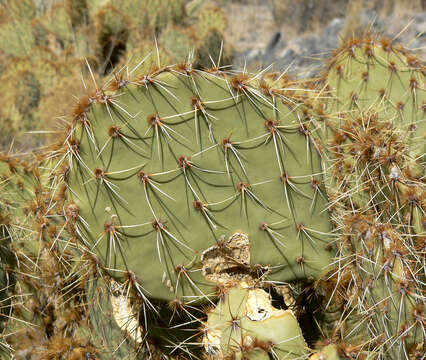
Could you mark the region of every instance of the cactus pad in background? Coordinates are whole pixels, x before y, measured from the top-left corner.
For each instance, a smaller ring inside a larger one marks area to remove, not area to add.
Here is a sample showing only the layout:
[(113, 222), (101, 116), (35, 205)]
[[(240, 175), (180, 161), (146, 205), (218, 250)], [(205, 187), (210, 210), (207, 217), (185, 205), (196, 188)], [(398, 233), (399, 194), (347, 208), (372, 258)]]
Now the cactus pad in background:
[[(81, 71), (85, 77), (85, 58), (89, 61), (95, 73), (102, 76), (123, 65), (133, 57), (139, 59), (145, 57), (155, 48), (154, 37), (159, 41), (161, 63), (170, 63), (182, 61), (188, 52), (194, 50), (196, 65), (202, 67), (210, 67), (209, 49), (206, 45), (213, 46), (218, 49), (224, 36), (226, 25), (226, 13), (212, 6), (202, 6), (190, 16), (186, 14), (184, 1), (156, 0), (145, 1), (135, 0), (123, 2), (103, 1), (67, 0), (51, 3), (41, 3), (34, 0), (8, 0), (0, 3), (0, 33), (5, 40), (0, 46), (2, 62), (0, 70), (1, 86), (5, 94), (10, 97), (0, 112), (1, 128), (4, 137), (0, 142), (1, 148), (6, 149), (14, 136), (18, 136), (14, 143), (17, 148), (34, 148), (42, 142), (50, 142), (49, 136), (45, 136), (37, 139), (21, 136), (28, 131), (49, 128), (57, 116), (63, 116), (66, 112), (62, 106), (52, 106), (52, 103), (65, 104), (70, 97), (63, 98), (64, 90), (69, 94), (77, 92), (74, 85), (81, 82)], [(29, 71), (39, 84), (37, 102), (30, 100), (27, 91), (27, 83), (17, 80), (22, 71)], [(222, 65), (228, 65), (232, 59), (232, 51), (228, 45), (223, 48)], [(23, 100), (23, 104), (33, 104), (32, 109), (25, 109), (25, 114), (15, 104), (14, 99)], [(152, 64), (147, 61), (143, 65), (145, 70), (150, 71)], [(179, 34), (186, 36), (177, 38), (173, 30), (177, 28)], [(17, 68), (15, 64), (24, 65), (28, 63), (31, 67)], [(218, 59), (218, 54), (213, 54), (214, 61)], [(154, 65), (159, 66), (155, 60)]]
[(185, 2), (182, 0), (147, 0), (143, 7), (143, 18), (146, 23), (152, 29), (156, 32), (159, 32), (163, 29), (169, 24), (175, 24), (182, 23), (185, 17)]

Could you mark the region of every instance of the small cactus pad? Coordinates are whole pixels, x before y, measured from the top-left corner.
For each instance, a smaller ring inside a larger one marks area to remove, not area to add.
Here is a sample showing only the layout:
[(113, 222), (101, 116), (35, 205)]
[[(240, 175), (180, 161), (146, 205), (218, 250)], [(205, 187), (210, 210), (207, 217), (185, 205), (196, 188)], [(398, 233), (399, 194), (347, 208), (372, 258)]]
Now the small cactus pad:
[(274, 308), (271, 304), (270, 295), (262, 289), (249, 286), (247, 283), (242, 282), (224, 294), (221, 300), (208, 315), (208, 320), (205, 326), (205, 334), (203, 341), (207, 354), (213, 359), (221, 359), (234, 356), (238, 358), (261, 359), (265, 358), (264, 354), (270, 353), (273, 358), (297, 359), (307, 354), (306, 345), (296, 318), (291, 310), (282, 310)]

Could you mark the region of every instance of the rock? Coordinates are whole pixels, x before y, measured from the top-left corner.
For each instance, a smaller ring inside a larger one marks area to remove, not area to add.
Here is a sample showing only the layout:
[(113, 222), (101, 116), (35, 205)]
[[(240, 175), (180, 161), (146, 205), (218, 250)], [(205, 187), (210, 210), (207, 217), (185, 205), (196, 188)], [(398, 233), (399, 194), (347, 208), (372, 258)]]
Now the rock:
[[(303, 78), (312, 77), (318, 75), (323, 63), (323, 59), (329, 56), (331, 51), (338, 47), (340, 42), (339, 35), (345, 27), (346, 21), (344, 18), (334, 18), (320, 33), (303, 35), (288, 42), (284, 41), (285, 34), (278, 36), (281, 32), (276, 32), (263, 51), (255, 50), (239, 54), (240, 62), (243, 57), (250, 69), (250, 65), (259, 65), (266, 66), (274, 62), (274, 68), (278, 71), (282, 71), (290, 66), (289, 73)], [(369, 9), (362, 14), (362, 27), (366, 29), (370, 28), (373, 34), (379, 34), (394, 39), (396, 43), (401, 42), (408, 45), (412, 50), (420, 50), (426, 40), (426, 12), (422, 12), (411, 16), (405, 16), (397, 21), (395, 19), (395, 15), (391, 15), (384, 18), (380, 18), (375, 10)], [(401, 24), (410, 24), (402, 33), (401, 30), (406, 26)], [(393, 23), (398, 23), (392, 27), (388, 25)]]

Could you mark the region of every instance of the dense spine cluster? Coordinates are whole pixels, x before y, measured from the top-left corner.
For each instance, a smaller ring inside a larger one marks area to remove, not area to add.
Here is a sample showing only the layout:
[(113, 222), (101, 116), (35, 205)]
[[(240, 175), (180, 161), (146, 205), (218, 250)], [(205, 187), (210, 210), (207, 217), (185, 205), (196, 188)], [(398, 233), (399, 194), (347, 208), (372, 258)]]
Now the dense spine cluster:
[[(399, 46), (394, 46), (388, 39), (368, 38), (350, 41), (330, 59), (324, 82), (324, 100), (315, 99), (315, 107), (320, 109), (315, 116), (319, 122), (320, 132), (326, 146), (325, 171), (326, 185), (334, 224), (340, 233), (336, 263), (337, 268), (330, 272), (336, 284), (328, 289), (328, 306), (333, 302), (339, 304), (343, 312), (338, 325), (343, 332), (342, 355), (349, 356), (356, 353), (365, 358), (372, 356), (387, 359), (416, 358), (425, 342), (424, 317), (424, 278), (425, 194), (424, 174), (425, 132), (425, 75), (424, 66), (419, 59)], [(370, 340), (364, 339), (366, 333)]]

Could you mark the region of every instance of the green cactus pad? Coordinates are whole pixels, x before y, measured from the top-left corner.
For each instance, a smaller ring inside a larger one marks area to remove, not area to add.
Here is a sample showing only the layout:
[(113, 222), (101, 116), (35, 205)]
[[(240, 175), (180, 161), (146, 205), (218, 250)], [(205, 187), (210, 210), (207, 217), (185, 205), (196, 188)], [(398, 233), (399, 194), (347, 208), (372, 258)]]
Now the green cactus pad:
[[(368, 38), (351, 40), (340, 49), (330, 61), (326, 75), (324, 89), (329, 91), (325, 101), (321, 100), (316, 106), (316, 116), (326, 143), (326, 185), (333, 214), (333, 222), (344, 231), (337, 243), (339, 248), (338, 256), (339, 268), (332, 271), (335, 283), (329, 295), (328, 305), (334, 300), (341, 307), (347, 326), (341, 321), (337, 327), (344, 329), (339, 351), (345, 356), (361, 355), (369, 358), (381, 357), (392, 359), (409, 358), (425, 340), (425, 333), (420, 329), (423, 316), (424, 297), (422, 293), (423, 263), (418, 254), (424, 249), (425, 217), (424, 157), (426, 128), (424, 106), (426, 100), (424, 64), (416, 57), (400, 46), (394, 46), (389, 40)], [(367, 332), (371, 340), (364, 339)]]
[(134, 271), (150, 296), (170, 300), (176, 297), (204, 296), (212, 293), (212, 286), (203, 279), (200, 260), (203, 251), (216, 244), (219, 238), (241, 232), (248, 234), (251, 250), (251, 264), (238, 272), (251, 272), (250, 267), (259, 264), (270, 280), (287, 281), (311, 276), (316, 278), (330, 260), (329, 243), (332, 239), (325, 199), (317, 180), (320, 175), (320, 158), (305, 124), (300, 122), (296, 103), (285, 105), (278, 89), (267, 96), (258, 85), (258, 76), (242, 74), (231, 76), (195, 71), (188, 63), (130, 80), (122, 78), (109, 85), (119, 89), (114, 92), (100, 90), (92, 97), (83, 99), (76, 111), (74, 125), (64, 145), (63, 152), (68, 154), (68, 204), (76, 209), (75, 228), (80, 240), (98, 254), (114, 276), (129, 270)]
[(326, 102), (327, 112), (338, 121), (337, 117), (338, 113), (345, 113), (356, 118), (360, 112), (376, 111), (381, 113), (396, 127), (400, 129), (402, 138), (410, 147), (410, 155), (414, 158), (423, 155), (426, 149), (425, 141), (426, 131), (425, 111), (426, 97), (424, 65), (421, 60), (401, 46), (395, 45), (388, 39), (365, 38), (365, 39), (350, 41), (329, 60), (329, 69), (326, 74), (326, 80), (331, 92), (330, 100)]
[(212, 358), (217, 358), (221, 359), (233, 356), (246, 359), (263, 359), (265, 354), (270, 353), (273, 358), (299, 359), (307, 356), (306, 345), (296, 318), (291, 310), (280, 310), (272, 307), (270, 297), (264, 290), (249, 286), (245, 283), (241, 283), (224, 294), (222, 299), (208, 315), (208, 320), (205, 326), (205, 335), (203, 341), (207, 353)]

